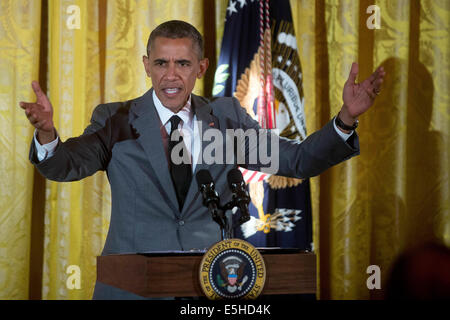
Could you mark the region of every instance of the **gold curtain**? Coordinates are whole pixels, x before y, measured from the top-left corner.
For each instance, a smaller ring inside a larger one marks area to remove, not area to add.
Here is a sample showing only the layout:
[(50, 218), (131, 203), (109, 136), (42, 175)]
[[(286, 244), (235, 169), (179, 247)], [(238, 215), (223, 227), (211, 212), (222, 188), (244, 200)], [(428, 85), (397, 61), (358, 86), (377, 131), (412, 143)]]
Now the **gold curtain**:
[[(318, 257), (320, 298), (325, 299), (365, 299), (381, 297), (393, 262), (400, 252), (427, 240), (438, 240), (450, 245), (449, 180), (449, 110), (450, 2), (445, 0), (349, 1), (326, 0), (318, 1), (291, 1), (304, 78), (307, 124), (309, 132), (316, 130), (337, 113), (342, 105), (342, 89), (348, 75), (352, 61), (359, 62), (359, 79), (365, 79), (379, 65), (383, 65), (387, 73), (382, 92), (371, 109), (360, 118), (360, 125), (357, 130), (360, 137), (361, 155), (333, 168), (312, 181), (314, 243)], [(381, 270), (382, 290), (368, 290), (366, 268), (371, 265), (378, 265)], [(372, 4), (379, 6), (381, 22), (380, 29), (368, 29), (366, 22), (372, 14), (365, 11)]]
[[(397, 254), (411, 245), (433, 237), (450, 244), (449, 189), (448, 181), (449, 119), (449, 1), (404, 0), (384, 1), (290, 0), (303, 69), (308, 132), (312, 132), (326, 123), (342, 106), (341, 92), (353, 60), (360, 63), (360, 79), (366, 78), (377, 65), (383, 64), (388, 72), (384, 88), (374, 107), (360, 118), (361, 155), (326, 172), (312, 181), (314, 243), (318, 258), (320, 299), (375, 299), (380, 291), (366, 289), (367, 267), (374, 264), (381, 267), (383, 287), (390, 267)], [(149, 33), (159, 23), (172, 19), (186, 20), (196, 26), (205, 36), (206, 55), (211, 59), (210, 69), (204, 81), (198, 82), (194, 93), (210, 95), (215, 64), (220, 48), (227, 0), (165, 1), (113, 0), (1, 0), (0, 6), (0, 155), (0, 299), (28, 299), (37, 288), (42, 299), (90, 299), (96, 274), (95, 257), (100, 254), (108, 229), (110, 210), (110, 190), (105, 174), (99, 173), (80, 182), (66, 183), (44, 182), (28, 162), (28, 151), (33, 131), (17, 102), (34, 100), (30, 84), (35, 78), (46, 89), (55, 109), (55, 124), (62, 139), (81, 134), (89, 121), (93, 108), (100, 103), (124, 100), (139, 96), (151, 86), (141, 63)], [(381, 13), (381, 30), (368, 30), (366, 8), (372, 4), (378, 5)], [(70, 265), (80, 266), (81, 289), (71, 289), (67, 282)], [(77, 13), (68, 9), (74, 4), (80, 10), (79, 28), (70, 28), (67, 20)]]
[(30, 82), (38, 77), (39, 69), (39, 38), (41, 22), (41, 7), (39, 1), (31, 1), (26, 4), (18, 1), (0, 1), (0, 142), (0, 299), (28, 299), (28, 291), (30, 240), (33, 182), (33, 168), (29, 165), (28, 152), (32, 130), (22, 111), (18, 106), (20, 100), (28, 101), (34, 97), (30, 88)]

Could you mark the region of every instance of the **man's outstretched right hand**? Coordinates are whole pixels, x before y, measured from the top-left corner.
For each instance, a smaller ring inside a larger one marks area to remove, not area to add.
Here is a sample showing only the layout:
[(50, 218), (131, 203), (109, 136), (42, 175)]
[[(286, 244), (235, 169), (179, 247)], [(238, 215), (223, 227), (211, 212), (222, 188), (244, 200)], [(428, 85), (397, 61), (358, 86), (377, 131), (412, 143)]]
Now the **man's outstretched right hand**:
[(30, 122), (37, 130), (37, 138), (40, 144), (44, 144), (48, 143), (52, 141), (56, 138), (55, 130), (53, 122), (53, 109), (51, 103), (40, 87), (39, 83), (36, 81), (32, 81), (32, 87), (37, 99), (35, 103), (20, 102), (20, 107), (25, 110), (25, 114)]

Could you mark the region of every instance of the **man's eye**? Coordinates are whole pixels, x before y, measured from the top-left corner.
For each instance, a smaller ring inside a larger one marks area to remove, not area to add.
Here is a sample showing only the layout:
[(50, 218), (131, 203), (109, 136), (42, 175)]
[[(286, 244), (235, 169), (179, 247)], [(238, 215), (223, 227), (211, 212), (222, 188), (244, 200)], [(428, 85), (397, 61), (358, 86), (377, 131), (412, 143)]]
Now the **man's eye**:
[(159, 61), (155, 62), (156, 67), (157, 66), (161, 66), (165, 65), (165, 62), (163, 61)]
[(180, 66), (184, 67), (189, 66), (189, 62), (180, 62), (180, 64), (179, 62)]

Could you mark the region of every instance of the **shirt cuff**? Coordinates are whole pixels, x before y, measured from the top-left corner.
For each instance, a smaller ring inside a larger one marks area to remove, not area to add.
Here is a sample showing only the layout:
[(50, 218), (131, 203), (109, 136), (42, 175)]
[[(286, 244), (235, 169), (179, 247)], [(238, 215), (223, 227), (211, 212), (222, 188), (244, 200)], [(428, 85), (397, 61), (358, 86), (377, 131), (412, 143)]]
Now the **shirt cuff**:
[(58, 141), (59, 137), (57, 136), (55, 140), (54, 140), (49, 143), (42, 145), (39, 142), (36, 136), (37, 136), (37, 130), (35, 130), (34, 135), (34, 141), (37, 153), (37, 157), (39, 161), (42, 161), (47, 159), (53, 156), (55, 150), (58, 144)]
[(353, 134), (354, 130), (350, 131), (350, 133), (345, 133), (343, 132), (336, 126), (335, 119), (333, 119), (333, 124), (334, 128), (340, 137), (345, 141), (347, 141), (349, 137)]

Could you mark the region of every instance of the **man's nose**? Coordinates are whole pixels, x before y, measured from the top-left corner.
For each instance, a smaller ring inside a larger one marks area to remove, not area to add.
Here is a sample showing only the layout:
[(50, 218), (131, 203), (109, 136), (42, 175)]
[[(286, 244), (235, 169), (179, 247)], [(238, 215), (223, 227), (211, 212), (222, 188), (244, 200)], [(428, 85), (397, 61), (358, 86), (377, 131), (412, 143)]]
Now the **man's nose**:
[(176, 78), (177, 74), (176, 65), (174, 64), (176, 63), (170, 62), (166, 71), (166, 77), (169, 79)]

